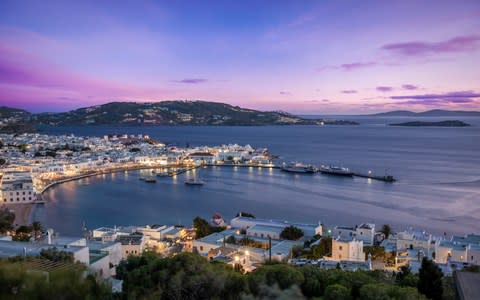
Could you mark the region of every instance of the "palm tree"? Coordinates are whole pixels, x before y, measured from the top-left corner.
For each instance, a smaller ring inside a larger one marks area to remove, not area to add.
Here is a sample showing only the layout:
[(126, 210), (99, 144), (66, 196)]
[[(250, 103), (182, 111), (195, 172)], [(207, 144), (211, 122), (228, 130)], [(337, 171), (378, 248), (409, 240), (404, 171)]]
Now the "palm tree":
[(385, 239), (389, 239), (387, 238), (393, 233), (391, 228), (390, 225), (386, 224), (385, 224), (381, 227), (380, 231), (385, 237)]
[(34, 233), (34, 240), (37, 240), (38, 234), (42, 229), (42, 226), (40, 222), (36, 221), (35, 220), (32, 224), (32, 228)]

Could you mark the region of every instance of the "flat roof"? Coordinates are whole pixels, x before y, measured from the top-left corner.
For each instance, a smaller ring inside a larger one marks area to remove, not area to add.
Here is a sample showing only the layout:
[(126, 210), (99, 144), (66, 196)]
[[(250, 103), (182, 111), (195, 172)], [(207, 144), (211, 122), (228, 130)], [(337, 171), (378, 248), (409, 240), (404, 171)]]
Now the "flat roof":
[[(247, 233), (249, 231), (268, 231), (278, 233), (280, 234), (284, 229), (284, 227), (273, 226), (269, 225), (256, 224), (251, 227), (247, 229)], [(287, 225), (284, 226), (287, 227)]]
[(457, 288), (458, 294), (460, 300), (475, 300), (480, 299), (480, 273), (467, 272), (463, 272), (459, 271), (461, 272), (456, 272), (455, 279), (457, 284)]

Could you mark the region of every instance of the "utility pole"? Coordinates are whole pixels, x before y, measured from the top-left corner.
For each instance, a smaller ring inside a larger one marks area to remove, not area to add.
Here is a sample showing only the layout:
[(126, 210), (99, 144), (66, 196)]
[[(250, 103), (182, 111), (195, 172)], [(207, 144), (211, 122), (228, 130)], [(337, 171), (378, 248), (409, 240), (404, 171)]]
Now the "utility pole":
[(269, 263), (273, 262), (272, 261), (271, 245), (271, 238), (272, 237), (268, 236), (269, 240)]

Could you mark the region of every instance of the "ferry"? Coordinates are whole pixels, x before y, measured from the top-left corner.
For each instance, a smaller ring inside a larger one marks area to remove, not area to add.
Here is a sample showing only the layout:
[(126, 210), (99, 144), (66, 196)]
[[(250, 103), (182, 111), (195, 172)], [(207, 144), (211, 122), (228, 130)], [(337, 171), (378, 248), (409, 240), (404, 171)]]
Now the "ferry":
[(284, 164), (281, 168), (282, 171), (293, 173), (302, 173), (311, 174), (317, 172), (317, 169), (314, 167), (310, 165), (304, 165), (300, 163), (291, 163), (287, 165)]
[(323, 164), (320, 168), (320, 172), (323, 174), (337, 175), (340, 176), (352, 176), (354, 175), (352, 171), (350, 171), (350, 169), (342, 167), (334, 166), (323, 166)]
[(201, 180), (196, 179), (192, 178), (188, 179), (185, 182), (186, 185), (190, 185), (194, 186), (192, 185), (200, 186), (204, 185), (204, 182)]

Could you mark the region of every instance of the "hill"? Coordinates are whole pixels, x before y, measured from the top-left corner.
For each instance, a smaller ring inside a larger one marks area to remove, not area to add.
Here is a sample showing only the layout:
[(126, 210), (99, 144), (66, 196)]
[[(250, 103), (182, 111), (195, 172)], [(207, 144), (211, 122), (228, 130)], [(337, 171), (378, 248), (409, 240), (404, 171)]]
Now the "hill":
[(222, 103), (202, 101), (163, 101), (154, 103), (114, 102), (101, 105), (83, 108), (61, 113), (45, 113), (34, 115), (32, 119), (35, 123), (59, 126), (66, 125), (104, 125), (108, 124), (121, 125), (132, 125), (136, 124), (153, 125), (289, 125), (293, 124), (304, 125), (310, 125), (319, 124), (323, 121), (325, 124), (352, 125), (357, 123), (345, 121), (330, 121), (307, 119), (284, 112), (271, 111), (267, 112), (243, 108)]
[(438, 127), (462, 127), (471, 126), (470, 124), (457, 120), (445, 120), (447, 121), (431, 122), (416, 121), (400, 123), (392, 124), (388, 124), (391, 126), (398, 126), (419, 127), (433, 126)]
[(31, 114), (31, 113), (21, 109), (13, 108), (4, 106), (0, 106), (0, 119), (23, 119), (21, 120), (30, 118)]
[(378, 116), (383, 117), (390, 116), (421, 117), (431, 117), (454, 116), (480, 116), (480, 111), (452, 111), (448, 110), (434, 109), (435, 110), (430, 110), (422, 112), (415, 112), (403, 110), (399, 110), (381, 113), (369, 115), (372, 116)]

